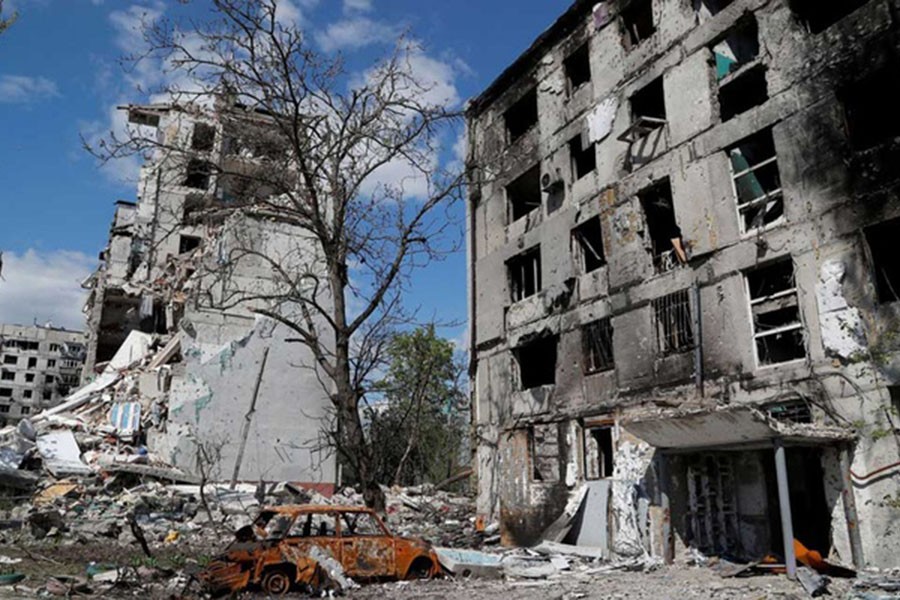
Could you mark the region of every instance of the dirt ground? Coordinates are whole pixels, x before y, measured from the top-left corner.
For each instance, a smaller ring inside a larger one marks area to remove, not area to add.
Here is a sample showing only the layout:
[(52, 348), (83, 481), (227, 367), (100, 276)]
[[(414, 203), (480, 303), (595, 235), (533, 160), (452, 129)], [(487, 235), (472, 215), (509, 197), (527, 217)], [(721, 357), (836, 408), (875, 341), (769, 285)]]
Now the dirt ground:
[[(771, 600), (803, 599), (808, 597), (798, 584), (776, 575), (723, 579), (708, 568), (685, 566), (669, 566), (648, 573), (632, 572), (587, 573), (582, 568), (562, 572), (548, 580), (443, 580), (378, 583), (366, 585), (346, 595), (353, 600), (416, 600), (420, 599), (449, 600), (564, 600), (594, 599), (613, 600), (687, 600), (691, 599), (722, 600), (730, 599)], [(63, 575), (85, 577), (90, 562), (128, 567), (156, 573), (155, 581), (146, 585), (127, 587), (113, 587), (109, 584), (91, 584), (92, 596), (99, 598), (171, 598), (181, 593), (185, 578), (178, 575), (190, 562), (206, 560), (202, 550), (184, 544), (163, 548), (151, 559), (142, 556), (138, 547), (111, 545), (49, 545), (1, 548), (0, 554), (23, 559), (12, 568), (29, 576), (17, 589), (0, 588), (0, 598), (32, 598), (49, 577)], [(847, 598), (850, 581), (834, 579), (830, 585), (831, 598)], [(198, 587), (191, 587), (184, 598), (199, 598)], [(265, 593), (241, 595), (254, 600), (265, 598)], [(298, 593), (288, 596), (295, 598), (309, 597)], [(8, 565), (3, 565), (5, 571), (14, 570)]]

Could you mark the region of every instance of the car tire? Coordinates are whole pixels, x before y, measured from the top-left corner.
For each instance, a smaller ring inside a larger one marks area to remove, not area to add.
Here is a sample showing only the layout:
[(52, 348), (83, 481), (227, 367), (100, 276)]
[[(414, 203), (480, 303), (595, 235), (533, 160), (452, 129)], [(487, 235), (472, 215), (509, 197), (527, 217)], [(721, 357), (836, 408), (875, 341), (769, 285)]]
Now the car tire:
[(271, 596), (284, 596), (289, 592), (293, 583), (293, 579), (286, 568), (273, 568), (265, 573), (262, 579), (261, 584), (262, 590)]
[(430, 579), (432, 575), (433, 564), (430, 559), (420, 558), (413, 562), (408, 571), (406, 579), (410, 580), (417, 579), (419, 580)]

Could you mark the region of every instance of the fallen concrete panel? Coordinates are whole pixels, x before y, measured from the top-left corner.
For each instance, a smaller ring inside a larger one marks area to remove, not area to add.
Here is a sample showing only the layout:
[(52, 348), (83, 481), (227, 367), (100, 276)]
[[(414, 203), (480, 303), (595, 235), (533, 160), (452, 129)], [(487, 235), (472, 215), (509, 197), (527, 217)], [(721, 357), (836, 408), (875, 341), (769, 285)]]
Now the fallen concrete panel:
[(611, 492), (611, 481), (607, 479), (587, 482), (587, 493), (583, 508), (580, 514), (581, 518), (575, 541), (575, 545), (601, 549), (606, 553), (605, 557), (609, 556), (609, 507)]
[(105, 462), (101, 461), (100, 465), (103, 470), (112, 473), (129, 473), (148, 476), (163, 480), (168, 480), (181, 483), (196, 484), (200, 483), (200, 478), (177, 469), (168, 467), (160, 467), (121, 462)]
[(500, 556), (472, 550), (462, 550), (446, 548), (433, 548), (440, 562), (444, 569), (457, 576), (466, 577), (499, 578), (503, 569)]
[(571, 529), (575, 518), (579, 511), (587, 495), (588, 491), (588, 487), (583, 485), (571, 493), (563, 512), (543, 533), (542, 539), (555, 542), (561, 542), (567, 535)]
[(602, 548), (596, 548), (584, 546), (565, 544), (549, 541), (543, 541), (531, 549), (541, 554), (553, 556), (553, 555), (570, 556), (594, 560), (601, 560), (606, 558), (607, 551)]
[(92, 471), (81, 459), (81, 452), (72, 432), (68, 430), (62, 430), (52, 432), (39, 436), (37, 440), (38, 450), (44, 462), (45, 468), (55, 476), (78, 475), (89, 475)]

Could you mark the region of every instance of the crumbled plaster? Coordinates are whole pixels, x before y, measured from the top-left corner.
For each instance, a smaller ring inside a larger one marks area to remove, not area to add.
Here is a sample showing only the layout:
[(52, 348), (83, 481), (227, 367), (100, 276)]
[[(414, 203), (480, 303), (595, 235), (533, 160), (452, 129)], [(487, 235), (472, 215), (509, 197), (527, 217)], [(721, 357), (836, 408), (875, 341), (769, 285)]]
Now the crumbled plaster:
[(858, 354), (864, 352), (867, 344), (860, 311), (848, 304), (843, 291), (843, 282), (846, 272), (846, 268), (843, 262), (835, 259), (827, 261), (821, 266), (819, 278), (816, 287), (816, 292), (822, 341), (827, 352), (843, 359), (849, 359)]
[(596, 143), (601, 141), (607, 137), (612, 130), (618, 108), (618, 100), (616, 96), (609, 96), (598, 104), (587, 116), (587, 119), (590, 141)]

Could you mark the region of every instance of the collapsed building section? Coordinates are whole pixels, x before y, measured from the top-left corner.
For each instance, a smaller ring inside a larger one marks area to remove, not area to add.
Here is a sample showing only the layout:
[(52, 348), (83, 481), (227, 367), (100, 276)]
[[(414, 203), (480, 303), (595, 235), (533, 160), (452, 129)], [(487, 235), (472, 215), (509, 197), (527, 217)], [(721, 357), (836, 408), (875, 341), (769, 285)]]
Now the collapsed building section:
[[(142, 167), (137, 202), (119, 202), (99, 269), (84, 283), (90, 292), (85, 311), (90, 322), (85, 384), (100, 376), (132, 332), (148, 335), (168, 366), (155, 377), (141, 377), (139, 398), (148, 421), (145, 433), (147, 446), (159, 459), (188, 473), (213, 479), (292, 481), (329, 491), (335, 483), (335, 464), (327, 445), (329, 397), (310, 352), (291, 338), (279, 318), (300, 319), (299, 304), (280, 301), (289, 285), (293, 294), (303, 273), (312, 278), (321, 271), (320, 254), (311, 236), (265, 207), (277, 203), (282, 185), (277, 173), (288, 172), (272, 163), (284, 158), (271, 116), (220, 100), (213, 110), (170, 104), (123, 107), (132, 125), (153, 133), (160, 142), (152, 158)], [(264, 168), (273, 176), (255, 177)]]
[(484, 519), (499, 519), (506, 543), (531, 545), (543, 539), (598, 547), (604, 556), (651, 554), (669, 559), (686, 548), (754, 561), (771, 554), (791, 566), (794, 543), (855, 566), (893, 566), (898, 550), (900, 347), (900, 279), (892, 246), (900, 229), (900, 188), (893, 165), (897, 148), (897, 6), (888, 0), (844, 2), (631, 0), (591, 2), (577, 1), (469, 107), (469, 265), (473, 410), (477, 434), (478, 509)]

